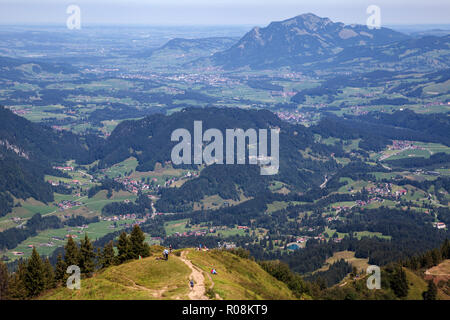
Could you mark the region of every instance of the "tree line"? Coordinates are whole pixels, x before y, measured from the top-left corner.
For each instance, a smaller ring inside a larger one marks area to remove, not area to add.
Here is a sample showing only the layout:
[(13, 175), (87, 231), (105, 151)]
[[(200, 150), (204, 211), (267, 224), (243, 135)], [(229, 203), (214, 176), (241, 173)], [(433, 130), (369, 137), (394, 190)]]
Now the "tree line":
[[(79, 266), (82, 278), (87, 278), (92, 277), (95, 272), (113, 265), (118, 265), (130, 260), (146, 257), (150, 256), (150, 247), (145, 241), (145, 236), (139, 226), (135, 225), (130, 234), (122, 232), (117, 241), (110, 241), (101, 249), (95, 247), (87, 235), (77, 244), (70, 236), (64, 248), (64, 253), (58, 255), (55, 266), (53, 267), (48, 257), (41, 257), (34, 247), (30, 258), (19, 262), (17, 270), (13, 273), (9, 273), (4, 263), (0, 261), (0, 300), (10, 299), (15, 300), (31, 299), (36, 297), (43, 293), (44, 291), (65, 285), (70, 275), (67, 272), (67, 268), (72, 265)], [(115, 243), (119, 253), (116, 255), (114, 249)]]

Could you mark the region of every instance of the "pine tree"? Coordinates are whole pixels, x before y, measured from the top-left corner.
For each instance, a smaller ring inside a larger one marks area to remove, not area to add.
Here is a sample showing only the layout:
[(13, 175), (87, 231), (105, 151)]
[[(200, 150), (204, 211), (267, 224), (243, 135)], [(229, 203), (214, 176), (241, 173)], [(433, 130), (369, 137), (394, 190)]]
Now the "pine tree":
[(66, 275), (67, 266), (63, 259), (61, 254), (59, 254), (57, 258), (57, 261), (55, 269), (55, 280), (59, 283), (64, 282), (65, 279), (66, 281)]
[(114, 258), (115, 254), (114, 252), (113, 241), (109, 241), (105, 246), (102, 252), (102, 258), (101, 260), (102, 268), (106, 268), (114, 264)]
[(434, 266), (439, 264), (442, 261), (441, 250), (437, 249), (433, 249), (431, 252), (431, 255), (433, 263)]
[(142, 231), (140, 227), (138, 225), (134, 225), (133, 229), (130, 236), (130, 243), (131, 245), (130, 250), (131, 254), (130, 255), (132, 259), (137, 259), (140, 257), (138, 256), (146, 257), (150, 255), (149, 248), (147, 244), (145, 242), (145, 235)]
[(102, 268), (102, 252), (100, 248), (98, 247), (96, 247), (95, 252), (95, 256), (94, 269), (97, 270)]
[(27, 290), (24, 282), (26, 270), (26, 263), (22, 261), (20, 261), (18, 265), (17, 271), (11, 276), (9, 284), (9, 291), (8, 289), (9, 297), (7, 298), (13, 299), (17, 299), (22, 300), (27, 299)]
[(43, 263), (44, 265), (45, 285), (45, 289), (49, 289), (54, 288), (56, 287), (56, 283), (55, 274), (52, 266), (49, 259), (47, 258), (46, 258)]
[(432, 279), (428, 283), (428, 290), (423, 292), (422, 295), (424, 300), (436, 300), (437, 298), (437, 288)]
[(447, 238), (441, 248), (441, 255), (443, 259), (450, 259), (450, 240)]
[(400, 298), (406, 297), (408, 295), (409, 287), (406, 277), (406, 274), (400, 264), (395, 270), (390, 282), (390, 285), (396, 296)]
[(79, 261), (79, 250), (77, 245), (72, 238), (73, 237), (69, 237), (67, 243), (65, 247), (65, 255), (64, 260), (67, 267), (73, 265), (77, 265), (78, 267)]
[(430, 253), (428, 252), (427, 252), (420, 256), (420, 262), (421, 268), (429, 268), (432, 264), (432, 258)]
[(79, 261), (81, 273), (85, 274), (89, 276), (94, 272), (95, 263), (94, 258), (95, 260), (95, 255), (93, 246), (88, 237), (85, 233), (85, 237), (82, 241), (81, 239), (80, 248)]
[(44, 265), (41, 258), (38, 253), (35, 247), (33, 247), (33, 251), (31, 257), (27, 263), (24, 281), (25, 286), (27, 290), (27, 297), (34, 297), (38, 295), (45, 289), (46, 283)]
[(130, 259), (131, 259), (131, 243), (129, 238), (125, 232), (122, 232), (119, 237), (117, 247), (118, 251), (118, 255), (117, 259), (119, 263), (122, 263)]
[(1, 260), (0, 263), (0, 300), (4, 300), (7, 299), (8, 295), (8, 294), (9, 274), (6, 266)]

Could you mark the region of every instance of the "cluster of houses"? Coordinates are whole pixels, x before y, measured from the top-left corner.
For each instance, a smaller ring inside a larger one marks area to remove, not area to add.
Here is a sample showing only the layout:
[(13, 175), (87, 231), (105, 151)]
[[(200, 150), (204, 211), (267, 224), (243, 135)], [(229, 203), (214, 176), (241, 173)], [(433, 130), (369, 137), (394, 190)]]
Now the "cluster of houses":
[(70, 209), (77, 206), (82, 206), (83, 204), (83, 203), (79, 201), (64, 200), (60, 202), (56, 205), (61, 209), (59, 210), (65, 210)]
[(297, 112), (293, 112), (281, 111), (282, 112), (277, 112), (276, 115), (282, 120), (286, 121), (299, 122), (302, 120), (303, 120), (304, 116), (302, 113)]
[(367, 188), (368, 193), (372, 195), (386, 196), (390, 195), (391, 191), (391, 183), (383, 183), (379, 184), (375, 185), (377, 186)]
[(197, 231), (186, 231), (182, 233), (178, 232), (177, 231), (174, 235), (179, 237), (198, 236), (205, 236), (208, 232), (210, 230), (199, 230)]
[(278, 117), (279, 118), (284, 121), (295, 123), (299, 123), (303, 121), (306, 121), (311, 118), (311, 114), (307, 112), (306, 113), (302, 113), (295, 111), (296, 112), (281, 111), (276, 113)]
[(368, 188), (367, 190), (370, 195), (382, 196), (385, 197), (393, 195), (397, 198), (398, 198), (407, 194), (407, 190), (402, 188), (402, 189), (397, 190), (394, 194), (392, 191), (392, 184), (390, 183), (384, 183), (380, 184), (376, 185), (378, 186)]
[[(135, 220), (140, 221), (140, 219), (136, 219), (137, 217), (137, 215), (133, 213), (130, 213), (126, 214), (109, 217), (104, 216), (100, 217), (100, 220), (104, 221), (115, 222), (113, 221), (128, 220)], [(150, 214), (146, 214), (144, 217), (143, 219), (142, 217), (143, 222), (147, 221), (147, 220), (150, 216)]]
[(74, 167), (70, 166), (55, 166), (52, 168), (58, 170), (63, 171), (74, 171)]
[[(228, 78), (219, 74), (214, 74), (192, 73), (187, 74), (180, 74), (167, 76), (164, 78), (171, 81), (184, 82), (190, 84), (198, 83), (207, 84), (211, 86), (215, 86), (216, 87), (226, 85), (235, 85), (240, 84), (241, 81)], [(163, 74), (159, 76), (164, 77)]]
[(407, 194), (407, 190), (405, 189), (399, 189), (401, 190), (397, 190), (395, 193), (395, 196), (398, 198)]
[[(157, 191), (162, 186), (157, 183), (157, 178), (152, 178), (150, 184), (143, 181), (134, 179), (127, 177), (123, 178), (119, 177), (114, 179), (117, 182), (122, 184), (128, 192), (136, 194), (140, 191)], [(187, 179), (193, 177), (197, 177), (199, 173), (188, 171), (185, 175), (178, 177), (174, 177), (168, 180), (164, 183), (164, 187), (168, 187), (174, 183), (182, 179)]]
[(344, 205), (342, 206), (333, 206), (333, 208), (337, 213), (342, 212), (344, 212), (349, 210), (353, 207)]
[(372, 203), (378, 202), (382, 202), (385, 200), (379, 197), (374, 197), (372, 198), (371, 198), (366, 201), (361, 200), (357, 200), (355, 201), (357, 206), (364, 206), (368, 205)]
[(164, 187), (168, 187), (172, 185), (174, 183), (183, 179), (186, 179), (198, 177), (199, 174), (196, 172), (192, 172), (192, 174), (189, 170), (185, 175), (178, 177), (174, 177), (170, 179), (165, 182)]
[[(140, 191), (150, 190), (151, 186), (145, 182), (136, 180), (131, 178), (126, 177), (124, 178), (115, 178), (114, 180), (117, 182), (122, 184), (128, 192), (130, 192), (136, 194)], [(153, 178), (153, 181), (157, 182), (156, 178)]]
[[(204, 236), (208, 234), (215, 233), (220, 230), (226, 230), (229, 228), (225, 226), (216, 226), (218, 227), (204, 228), (199, 230), (187, 231), (181, 233), (177, 231), (174, 235), (179, 237), (198, 236)], [(237, 226), (237, 229), (245, 230), (249, 228), (246, 226)]]
[(9, 218), (12, 219), (10, 220), (17, 224), (22, 222), (22, 218), (20, 217), (13, 217)]
[(389, 146), (389, 149), (392, 150), (396, 150), (413, 149), (418, 149), (423, 150), (423, 148), (415, 145), (414, 146), (413, 142), (405, 140), (393, 140), (393, 142), (392, 146)]
[(437, 222), (433, 224), (435, 228), (440, 229), (444, 229), (446, 228), (446, 224), (442, 222)]

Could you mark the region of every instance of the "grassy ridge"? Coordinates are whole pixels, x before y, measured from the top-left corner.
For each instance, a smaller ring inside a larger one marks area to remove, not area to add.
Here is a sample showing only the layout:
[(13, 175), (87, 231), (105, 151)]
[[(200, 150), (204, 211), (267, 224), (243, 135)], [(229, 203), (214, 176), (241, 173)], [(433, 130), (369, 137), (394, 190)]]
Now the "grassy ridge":
[[(122, 300), (187, 299), (190, 290), (188, 285), (192, 270), (177, 256), (172, 254), (167, 262), (159, 259), (163, 248), (159, 246), (151, 246), (153, 255), (145, 259), (132, 261), (118, 266), (114, 266), (100, 272), (88, 279), (81, 279), (81, 290), (71, 290), (61, 286), (42, 295), (38, 299), (51, 300)], [(254, 299), (296, 299), (290, 290), (283, 284), (264, 271), (256, 262), (242, 258), (227, 252), (216, 250), (199, 252), (192, 249), (182, 249), (188, 251), (187, 258), (196, 266), (203, 270), (204, 279), (207, 289), (213, 285), (213, 290), (223, 299), (239, 299), (243, 300)], [(218, 271), (218, 275), (209, 275), (210, 267), (214, 267)]]
[(142, 300), (165, 299), (186, 299), (189, 291), (188, 284), (189, 275), (191, 271), (179, 258), (172, 257), (167, 261), (156, 259), (160, 256), (156, 254), (144, 259), (132, 261), (121, 265), (108, 268), (91, 278), (82, 280), (80, 290), (72, 290), (62, 287), (53, 290), (41, 296), (40, 299), (51, 300), (90, 300), (94, 299), (107, 300)]
[(262, 269), (256, 262), (246, 259), (241, 258), (231, 253), (217, 250), (212, 250), (207, 252), (199, 251), (190, 251), (187, 257), (192, 261), (192, 263), (207, 273), (214, 267), (219, 274), (210, 276), (214, 284), (214, 291), (219, 294), (222, 299), (227, 300), (269, 299), (270, 300), (286, 300), (295, 299), (295, 297), (285, 284), (278, 281)]

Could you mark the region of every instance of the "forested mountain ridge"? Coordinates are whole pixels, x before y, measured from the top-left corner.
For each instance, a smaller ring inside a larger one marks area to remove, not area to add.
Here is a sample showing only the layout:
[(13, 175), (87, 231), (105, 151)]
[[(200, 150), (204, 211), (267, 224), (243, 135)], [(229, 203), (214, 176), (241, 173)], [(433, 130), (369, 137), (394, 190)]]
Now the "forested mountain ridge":
[[(252, 185), (253, 191), (246, 190), (252, 193), (267, 188), (267, 183), (272, 180), (278, 180), (293, 186), (299, 190), (305, 190), (313, 186), (318, 186), (323, 180), (323, 176), (336, 170), (339, 166), (332, 158), (321, 161), (303, 156), (300, 150), (310, 149), (312, 153), (324, 156), (333, 152), (340, 153), (339, 148), (315, 142), (313, 133), (308, 129), (300, 125), (293, 125), (282, 121), (274, 114), (266, 110), (248, 110), (229, 108), (208, 108), (206, 109), (190, 109), (175, 113), (169, 116), (153, 115), (137, 121), (125, 121), (118, 125), (106, 142), (99, 165), (102, 168), (124, 160), (131, 156), (135, 157), (139, 160), (138, 171), (144, 171), (153, 170), (156, 163), (164, 163), (171, 160), (171, 151), (176, 142), (170, 141), (171, 132), (179, 128), (187, 128), (192, 134), (194, 121), (202, 121), (204, 131), (210, 128), (217, 128), (225, 135), (225, 129), (261, 129), (280, 128), (280, 169), (278, 174), (267, 179), (262, 179), (258, 170), (249, 170), (249, 166), (237, 165), (232, 169), (222, 165), (215, 165), (209, 168), (196, 179), (179, 189), (170, 191), (172, 202), (177, 198), (172, 192), (181, 194), (192, 188), (189, 192), (196, 197), (206, 192), (210, 195), (219, 192), (218, 185), (221, 194), (228, 194), (229, 198), (235, 198), (237, 192), (232, 190), (237, 182), (239, 189), (245, 185)], [(205, 188), (204, 184), (199, 181), (216, 181), (208, 184), (211, 189)], [(185, 194), (185, 200), (192, 197)], [(235, 179), (243, 178), (239, 182)], [(231, 170), (229, 174), (223, 173)], [(228, 183), (223, 184), (226, 179)]]
[(69, 132), (63, 131), (58, 132), (48, 127), (31, 122), (0, 106), (0, 216), (10, 211), (13, 204), (10, 194), (17, 198), (24, 199), (31, 197), (44, 202), (53, 201), (53, 192), (51, 186), (44, 182), (44, 174), (61, 175), (60, 171), (53, 169), (54, 165), (61, 164), (68, 160), (74, 159), (82, 163), (93, 161), (96, 148), (102, 143), (103, 139), (93, 136), (79, 136)]
[(285, 67), (289, 67), (293, 70), (316, 72), (320, 70), (335, 71), (347, 71), (350, 67), (354, 71), (366, 71), (374, 68), (406, 71), (419, 70), (428, 72), (437, 71), (450, 67), (449, 62), (450, 48), (449, 35), (425, 35), (420, 38), (412, 38), (407, 35), (387, 28), (371, 29), (364, 25), (347, 25), (308, 13), (282, 21), (271, 22), (268, 26), (261, 28), (255, 27), (230, 48), (216, 53), (209, 59), (213, 65), (219, 66), (226, 70), (243, 68), (248, 67), (255, 70)]
[(339, 52), (344, 48), (355, 46), (376, 45), (407, 39), (407, 35), (385, 28), (371, 30), (367, 26), (359, 25), (346, 25), (342, 23), (335, 23), (327, 18), (322, 18), (310, 13), (297, 16), (283, 21), (273, 22), (264, 28), (255, 27), (228, 50), (214, 54), (212, 60), (215, 64), (220, 65), (227, 69), (248, 66), (255, 69), (285, 66), (293, 66), (328, 58)]
[(95, 158), (94, 151), (102, 141), (102, 139), (92, 135), (80, 136), (67, 131), (57, 131), (51, 128), (35, 123), (29, 121), (22, 117), (16, 115), (8, 109), (0, 106), (0, 140), (2, 145), (8, 149), (17, 149), (16, 153), (21, 156), (30, 160), (35, 160), (51, 162), (62, 161), (69, 159), (75, 159), (84, 163), (91, 161)]

